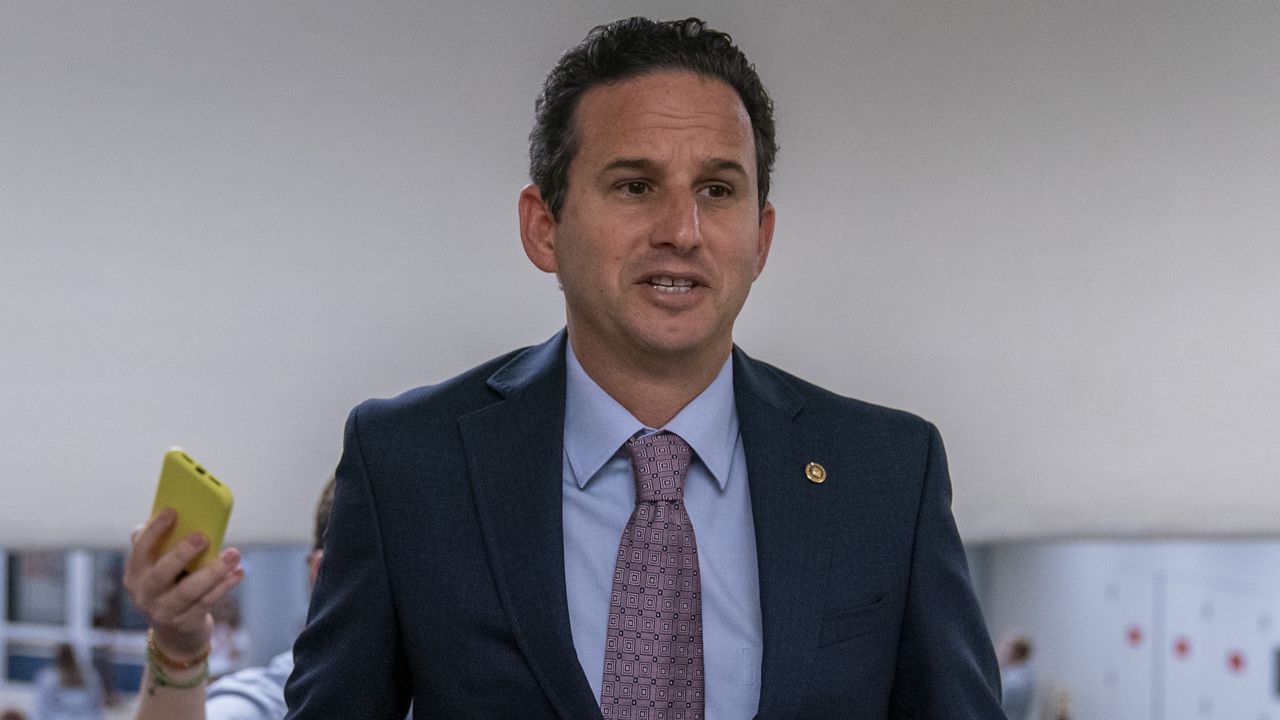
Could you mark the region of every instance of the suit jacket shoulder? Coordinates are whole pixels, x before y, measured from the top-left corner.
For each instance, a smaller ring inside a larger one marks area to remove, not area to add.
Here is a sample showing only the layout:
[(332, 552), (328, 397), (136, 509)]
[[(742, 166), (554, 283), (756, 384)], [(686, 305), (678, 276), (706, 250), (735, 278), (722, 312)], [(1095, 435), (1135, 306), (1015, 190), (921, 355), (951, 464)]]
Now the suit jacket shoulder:
[(747, 397), (739, 400), (740, 406), (754, 397), (758, 403), (770, 406), (791, 417), (799, 434), (818, 451), (827, 449), (840, 454), (856, 448), (869, 457), (924, 458), (937, 431), (933, 424), (916, 414), (840, 395), (766, 363), (751, 358), (738, 349), (735, 356), (739, 362), (734, 367), (741, 379), (737, 383), (736, 392)]
[(438, 458), (461, 449), (449, 442), (457, 438), (459, 421), (467, 416), (484, 410), (504, 400), (518, 395), (531, 386), (552, 392), (563, 385), (563, 355), (565, 344), (563, 330), (546, 343), (510, 351), (443, 382), (410, 390), (392, 398), (366, 400), (353, 410), (348, 422), (348, 439), (377, 444), (379, 452), (362, 452), (365, 462), (376, 464), (381, 461), (403, 463), (423, 460), (422, 453), (412, 450), (433, 451)]
[(522, 348), (507, 353), (441, 382), (412, 389), (390, 398), (374, 398), (363, 401), (355, 410), (362, 423), (392, 432), (398, 426), (413, 425), (416, 431), (421, 424), (453, 422), (460, 416), (493, 403), (502, 398), (487, 383), (488, 379), (503, 367), (531, 348)]
[[(779, 385), (789, 390), (806, 405), (810, 412), (816, 411), (854, 419), (861, 418), (868, 422), (882, 423), (887, 427), (901, 429), (914, 428), (918, 431), (926, 431), (928, 421), (908, 411), (892, 408), (841, 395), (796, 376), (773, 365), (750, 357), (739, 349), (737, 355), (755, 385)], [(785, 398), (784, 390), (776, 397)]]

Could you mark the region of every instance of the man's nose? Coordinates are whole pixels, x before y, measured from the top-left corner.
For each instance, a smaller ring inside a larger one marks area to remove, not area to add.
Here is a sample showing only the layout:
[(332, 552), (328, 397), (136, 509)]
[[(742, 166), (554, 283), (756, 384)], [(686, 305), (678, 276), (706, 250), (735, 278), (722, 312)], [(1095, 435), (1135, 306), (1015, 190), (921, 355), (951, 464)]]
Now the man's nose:
[(650, 243), (656, 246), (667, 245), (679, 253), (685, 253), (701, 245), (700, 210), (696, 195), (692, 193), (670, 193), (665, 197), (658, 210), (660, 214), (654, 225)]

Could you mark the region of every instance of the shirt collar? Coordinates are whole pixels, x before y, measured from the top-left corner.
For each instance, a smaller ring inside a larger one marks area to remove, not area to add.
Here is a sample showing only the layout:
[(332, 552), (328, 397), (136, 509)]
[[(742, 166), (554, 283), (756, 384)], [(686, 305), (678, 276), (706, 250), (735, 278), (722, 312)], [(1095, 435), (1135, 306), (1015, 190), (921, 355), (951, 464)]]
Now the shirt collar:
[[(577, 485), (582, 489), (620, 449), (624, 442), (640, 431), (649, 429), (602, 389), (583, 369), (569, 342), (566, 354), (566, 411), (564, 448)], [(730, 355), (710, 385), (662, 428), (678, 435), (692, 447), (697, 457), (709, 471), (722, 491), (726, 488), (739, 430), (733, 391), (732, 360)]]

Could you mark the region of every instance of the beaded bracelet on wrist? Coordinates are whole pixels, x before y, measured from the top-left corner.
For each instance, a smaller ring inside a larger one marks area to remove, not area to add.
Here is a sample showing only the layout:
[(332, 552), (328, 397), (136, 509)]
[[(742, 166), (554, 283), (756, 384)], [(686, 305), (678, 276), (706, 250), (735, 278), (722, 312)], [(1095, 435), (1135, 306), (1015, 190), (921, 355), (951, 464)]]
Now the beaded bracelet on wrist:
[(188, 670), (202, 663), (206, 663), (211, 650), (211, 646), (206, 648), (203, 652), (194, 658), (184, 661), (177, 661), (166, 656), (155, 644), (153, 629), (148, 628), (147, 635), (147, 651), (149, 656), (153, 657), (161, 663), (177, 670)]
[[(155, 646), (153, 630), (148, 629), (146, 655), (147, 664), (152, 678), (150, 693), (154, 694), (156, 688), (190, 689), (202, 686), (209, 679), (208, 649), (195, 658), (187, 661), (176, 661), (168, 657)], [(189, 670), (197, 666), (201, 666), (199, 674), (187, 680), (176, 680), (165, 671), (164, 666), (181, 671)]]
[(209, 679), (209, 670), (206, 658), (198, 675), (188, 680), (176, 680), (167, 674), (158, 660), (152, 653), (148, 652), (147, 660), (152, 680), (151, 692), (154, 693), (155, 688), (191, 689), (202, 686)]

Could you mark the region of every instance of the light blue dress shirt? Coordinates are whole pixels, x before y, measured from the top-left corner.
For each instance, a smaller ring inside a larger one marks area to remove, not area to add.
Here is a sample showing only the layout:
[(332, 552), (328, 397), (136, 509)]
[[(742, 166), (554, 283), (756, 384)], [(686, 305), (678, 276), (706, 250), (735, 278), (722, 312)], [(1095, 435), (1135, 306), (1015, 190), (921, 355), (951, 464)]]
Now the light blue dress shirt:
[[(755, 715), (759, 701), (762, 631), (756, 546), (745, 459), (733, 391), (731, 357), (711, 384), (662, 429), (679, 434), (696, 453), (685, 485), (685, 504), (697, 541), (702, 595), (706, 720), (747, 720)], [(572, 634), (579, 661), (597, 699), (601, 691), (606, 630), (613, 573), (622, 532), (635, 505), (635, 487), (629, 459), (622, 450), (623, 443), (646, 427), (597, 385), (579, 364), (571, 346), (566, 353), (567, 378), (562, 500), (566, 585)]]

